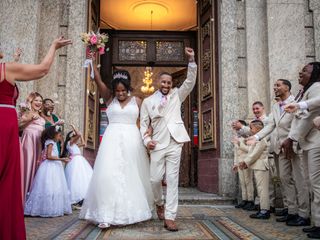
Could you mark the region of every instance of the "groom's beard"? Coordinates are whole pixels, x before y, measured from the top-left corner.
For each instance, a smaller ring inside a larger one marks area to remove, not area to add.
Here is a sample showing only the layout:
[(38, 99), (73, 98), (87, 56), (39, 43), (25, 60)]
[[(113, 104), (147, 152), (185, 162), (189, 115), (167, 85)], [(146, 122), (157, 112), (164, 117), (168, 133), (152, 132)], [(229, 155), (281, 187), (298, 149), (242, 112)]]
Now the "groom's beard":
[(163, 92), (161, 88), (160, 91), (163, 95), (168, 95), (170, 93), (171, 89), (170, 88), (167, 92)]

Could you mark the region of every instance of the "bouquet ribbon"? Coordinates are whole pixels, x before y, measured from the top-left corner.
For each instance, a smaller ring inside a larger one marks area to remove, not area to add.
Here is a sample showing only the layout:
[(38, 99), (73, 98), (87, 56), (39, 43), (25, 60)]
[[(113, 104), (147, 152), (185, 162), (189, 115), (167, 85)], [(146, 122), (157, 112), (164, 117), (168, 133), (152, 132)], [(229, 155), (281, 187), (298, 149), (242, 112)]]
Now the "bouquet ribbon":
[(94, 76), (93, 63), (92, 59), (86, 59), (83, 66), (84, 68), (88, 68), (90, 64), (91, 68), (90, 75), (93, 80)]

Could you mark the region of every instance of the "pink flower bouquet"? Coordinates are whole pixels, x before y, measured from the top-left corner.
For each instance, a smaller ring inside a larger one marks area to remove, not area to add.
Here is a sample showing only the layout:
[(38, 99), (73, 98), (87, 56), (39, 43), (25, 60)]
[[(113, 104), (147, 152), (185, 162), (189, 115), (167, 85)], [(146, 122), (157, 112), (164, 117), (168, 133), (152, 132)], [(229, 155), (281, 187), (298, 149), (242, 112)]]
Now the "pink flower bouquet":
[(95, 56), (97, 52), (101, 55), (105, 53), (105, 45), (108, 41), (108, 36), (105, 34), (98, 31), (95, 33), (91, 31), (92, 32), (86, 33), (82, 33), (81, 35), (81, 39), (86, 45), (86, 52), (87, 56), (93, 57)]

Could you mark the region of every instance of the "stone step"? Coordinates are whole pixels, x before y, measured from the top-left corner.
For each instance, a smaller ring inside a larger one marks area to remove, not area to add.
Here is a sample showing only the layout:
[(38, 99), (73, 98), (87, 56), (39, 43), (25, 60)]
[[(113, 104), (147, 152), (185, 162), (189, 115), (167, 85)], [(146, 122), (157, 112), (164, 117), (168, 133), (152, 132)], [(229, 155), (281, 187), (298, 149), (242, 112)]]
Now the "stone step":
[(233, 198), (218, 196), (220, 195), (210, 193), (206, 193), (202, 192), (195, 188), (179, 188), (179, 204), (182, 205), (232, 205), (235, 203), (235, 199)]

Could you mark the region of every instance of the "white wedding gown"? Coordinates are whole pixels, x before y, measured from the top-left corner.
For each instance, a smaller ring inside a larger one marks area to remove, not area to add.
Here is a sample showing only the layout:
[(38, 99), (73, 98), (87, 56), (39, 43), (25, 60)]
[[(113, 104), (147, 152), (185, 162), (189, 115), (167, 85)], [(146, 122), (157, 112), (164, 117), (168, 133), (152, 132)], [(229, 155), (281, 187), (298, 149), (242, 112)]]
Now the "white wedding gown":
[(108, 225), (126, 225), (147, 220), (152, 217), (153, 197), (150, 181), (150, 176), (149, 159), (145, 148), (143, 144), (139, 130), (136, 124), (139, 113), (139, 109), (134, 97), (132, 97), (129, 103), (122, 109), (119, 102), (115, 97), (108, 108), (107, 113), (109, 124), (104, 134), (97, 156), (94, 167), (92, 178), (79, 217), (96, 223), (105, 223)]

